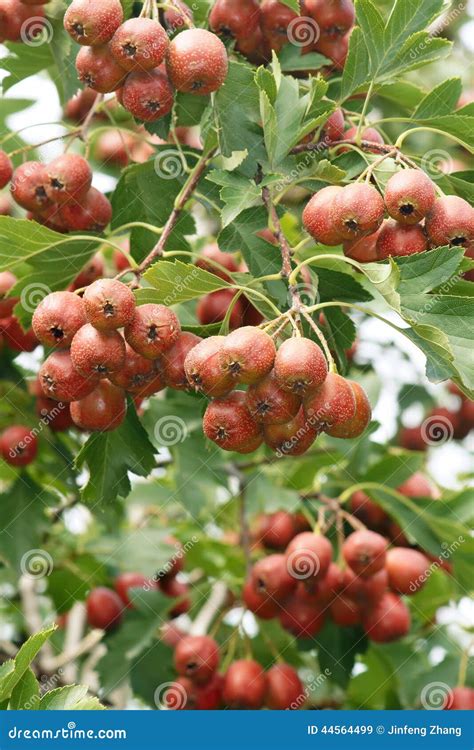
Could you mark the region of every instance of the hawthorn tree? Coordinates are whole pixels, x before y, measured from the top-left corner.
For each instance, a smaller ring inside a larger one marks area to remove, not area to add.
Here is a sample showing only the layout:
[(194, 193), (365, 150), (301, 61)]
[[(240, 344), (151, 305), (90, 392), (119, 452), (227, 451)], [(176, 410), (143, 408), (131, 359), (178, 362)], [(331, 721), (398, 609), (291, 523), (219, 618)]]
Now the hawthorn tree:
[[(440, 488), (428, 475), (427, 461), (453, 441), (466, 441), (474, 424), (473, 316), (472, 102), (453, 61), (448, 79), (442, 76), (462, 14), (438, 0), (380, 2), (341, 0), (220, 0), (119, 2), (0, 0), (0, 37), (5, 43), (0, 160), (0, 237), (1, 420), (0, 577), (2, 596), (0, 706), (9, 709), (129, 707), (132, 700), (157, 709), (254, 708), (465, 708), (473, 705), (471, 642), (455, 637), (436, 612), (448, 604), (457, 614), (472, 586), (472, 490)], [(383, 383), (376, 359), (393, 355), (392, 343), (367, 357), (359, 336), (373, 319), (388, 342), (406, 340), (426, 359), (426, 377), (397, 388), (397, 428), (387, 427), (383, 407), (372, 417)], [(55, 84), (64, 115), (60, 122), (30, 122), (17, 131), (10, 124), (32, 104), (9, 93), (20, 81), (32, 86), (48, 78)], [(41, 142), (26, 141), (28, 127), (46, 125)]]

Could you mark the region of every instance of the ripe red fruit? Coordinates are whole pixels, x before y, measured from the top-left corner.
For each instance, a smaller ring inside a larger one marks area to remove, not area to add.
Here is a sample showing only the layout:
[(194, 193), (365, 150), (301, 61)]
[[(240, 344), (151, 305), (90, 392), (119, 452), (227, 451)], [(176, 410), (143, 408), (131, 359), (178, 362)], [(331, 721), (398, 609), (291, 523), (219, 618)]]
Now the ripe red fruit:
[(279, 611), (279, 603), (275, 600), (268, 597), (267, 595), (256, 590), (253, 579), (248, 579), (245, 584), (242, 593), (242, 599), (247, 608), (261, 619), (272, 619), (278, 615)]
[(110, 589), (105, 587), (99, 587), (92, 590), (86, 601), (87, 614), (88, 622), (91, 627), (102, 629), (107, 631), (116, 628), (121, 622), (123, 610), (123, 605), (121, 600), (117, 593)]
[(404, 225), (391, 219), (383, 222), (377, 237), (376, 247), (377, 259), (385, 259), (392, 256), (406, 256), (418, 253), (423, 252), (429, 249), (429, 242), (423, 229), (419, 224), (409, 225)]
[(221, 397), (226, 395), (234, 388), (234, 380), (230, 373), (223, 373), (220, 366), (220, 357), (225, 338), (221, 336), (213, 336), (202, 341), (193, 348), (186, 357), (184, 365), (187, 378), (191, 386), (196, 390), (213, 397)]
[(243, 39), (256, 32), (259, 27), (260, 17), (260, 8), (257, 0), (217, 0), (212, 7), (209, 17), (209, 24), (212, 31), (225, 38)]
[(185, 583), (180, 582), (174, 577), (167, 577), (159, 581), (159, 588), (166, 596), (179, 600), (171, 609), (169, 612), (170, 617), (177, 617), (188, 612), (191, 606), (191, 601), (188, 595), (189, 593), (189, 586)]
[(342, 236), (336, 229), (332, 217), (331, 212), (336, 196), (342, 192), (343, 188), (339, 186), (328, 186), (320, 190), (310, 199), (303, 212), (303, 223), (305, 228), (312, 237), (317, 241), (329, 246), (335, 246), (340, 244), (342, 240)]
[(223, 373), (231, 375), (235, 383), (253, 384), (257, 382), (270, 372), (274, 363), (276, 352), (274, 341), (270, 336), (260, 329), (250, 326), (245, 326), (231, 333), (225, 338), (220, 354), (220, 365)]
[(44, 394), (48, 397), (58, 401), (71, 402), (83, 398), (90, 393), (96, 386), (99, 379), (95, 376), (84, 377), (74, 368), (69, 351), (62, 350), (53, 352), (45, 361), (42, 365), (39, 371), (39, 378)]
[(283, 628), (298, 638), (312, 638), (321, 630), (324, 624), (325, 617), (323, 612), (315, 606), (313, 602), (307, 602), (296, 596), (291, 596), (285, 603), (279, 618)]
[[(81, 271), (69, 287), (73, 291), (87, 286), (102, 276), (105, 270), (104, 260), (100, 252), (97, 252)], [(67, 205), (63, 210), (64, 212), (67, 208)]]
[(254, 420), (262, 424), (285, 424), (296, 416), (301, 406), (301, 398), (295, 393), (285, 391), (277, 381), (273, 371), (259, 382), (249, 387), (246, 397), (246, 406)]
[(256, 661), (250, 660), (240, 660), (232, 663), (224, 677), (223, 698), (223, 703), (232, 709), (242, 709), (253, 710), (260, 709), (264, 702), (265, 694), (267, 685), (266, 676), (261, 666)]
[[(40, 1), (37, 5), (29, 4), (27, 6), (17, 0), (1, 0), (0, 5), (0, 38), (16, 42), (27, 42), (35, 38), (40, 34), (44, 24), (43, 19), (45, 14)], [(29, 19), (35, 17), (35, 23), (30, 26), (25, 24)]]
[(332, 558), (332, 546), (328, 539), (321, 535), (308, 531), (299, 534), (290, 542), (285, 553), (287, 569), (292, 577), (299, 580), (316, 580), (324, 578), (328, 571)]
[(409, 610), (397, 594), (386, 592), (369, 610), (363, 613), (362, 622), (364, 628), (369, 638), (378, 643), (385, 643), (400, 639), (409, 632), (411, 623)]
[(71, 292), (66, 291), (52, 292), (40, 302), (33, 315), (32, 324), (37, 339), (46, 346), (60, 348), (68, 348), (71, 344), (73, 337), (82, 326), (87, 322), (83, 302), (79, 296)]
[(283, 46), (289, 42), (288, 29), (289, 24), (299, 15), (286, 5), (276, 0), (264, 0), (261, 4), (261, 26), (265, 40), (269, 43), (271, 48), (277, 52), (281, 50)]
[(303, 10), (315, 20), (319, 26), (321, 35), (328, 37), (336, 38), (345, 34), (352, 28), (355, 22), (355, 10), (352, 0), (304, 0), (303, 5)]
[(126, 404), (124, 396), (124, 391), (107, 380), (102, 380), (92, 392), (80, 400), (71, 403), (71, 416), (75, 424), (83, 430), (92, 431), (113, 431), (119, 427), (126, 415)]
[[(227, 289), (222, 289), (206, 295), (199, 300), (196, 309), (196, 316), (198, 320), (202, 325), (206, 325), (223, 321), (235, 295), (234, 291)], [(229, 328), (233, 330), (239, 327), (243, 324), (243, 318), (244, 310), (242, 301), (239, 299), (233, 305), (229, 321)]]
[(422, 432), (421, 426), (416, 426), (418, 427), (402, 428), (399, 434), (398, 439), (400, 446), (408, 450), (419, 451), (425, 451), (427, 448), (427, 444), (424, 436)]
[(70, 153), (66, 153), (53, 160), (46, 168), (48, 181), (46, 185), (46, 192), (48, 197), (55, 203), (65, 203), (73, 199), (80, 201), (88, 192), (91, 186), (92, 180), (92, 171), (87, 161), (80, 155)]
[(356, 574), (364, 578), (370, 577), (383, 568), (385, 564), (387, 545), (387, 540), (378, 533), (367, 530), (354, 531), (345, 541), (342, 550), (345, 561)]
[(320, 387), (324, 382), (328, 374), (328, 365), (320, 347), (308, 338), (293, 338), (285, 341), (277, 351), (274, 364), (274, 374), (282, 389), (287, 390), (302, 396)]
[(12, 215), (13, 211), (13, 206), (10, 199), (8, 195), (4, 194), (0, 194), (0, 216), (8, 216)]
[(219, 646), (214, 639), (208, 636), (189, 636), (182, 639), (177, 645), (174, 656), (174, 665), (179, 675), (185, 676), (191, 679), (198, 684), (204, 684), (208, 682), (216, 671), (218, 667), (220, 658)]
[[(89, 231), (100, 232), (110, 223), (112, 216), (112, 208), (110, 202), (106, 196), (94, 187), (91, 187), (85, 196), (78, 202), (75, 201), (67, 204), (62, 208), (62, 216), (70, 231)], [(83, 283), (75, 288), (80, 288), (95, 280), (102, 273), (102, 269), (100, 272), (96, 272)], [(76, 284), (79, 282), (76, 278)]]
[(375, 232), (382, 223), (384, 214), (384, 202), (378, 191), (371, 185), (364, 183), (351, 183), (338, 192), (334, 198), (331, 215), (335, 230), (343, 239), (352, 240), (359, 238), (363, 235)]
[(169, 8), (165, 10), (163, 15), (167, 28), (171, 31), (175, 31), (187, 25), (186, 22), (187, 17), (189, 21), (193, 21), (194, 16), (193, 12), (183, 0), (175, 0), (175, 6), (179, 6), (179, 8), (173, 9)]
[(122, 90), (122, 102), (124, 107), (135, 117), (146, 122), (156, 121), (170, 112), (172, 108), (174, 100), (173, 90), (166, 75), (162, 69), (158, 68), (150, 71), (135, 71), (128, 75)]
[[(375, 128), (368, 127), (362, 130), (360, 136), (362, 141), (372, 142), (371, 143), (383, 145), (384, 143), (383, 137), (381, 135)], [(345, 133), (344, 140), (353, 140), (357, 137), (358, 128), (356, 127), (352, 127)], [(375, 148), (370, 151), (377, 152)]]
[(353, 439), (363, 434), (370, 422), (372, 414), (371, 406), (367, 396), (363, 388), (357, 383), (353, 381), (347, 381), (352, 389), (355, 400), (355, 414), (350, 418), (344, 422), (330, 427), (326, 430), (329, 435), (336, 438)]
[(38, 345), (38, 341), (32, 329), (25, 331), (20, 324), (18, 320), (14, 315), (1, 321), (2, 331), (5, 341), (9, 348), (15, 351), (22, 352), (32, 352)]
[(87, 86), (100, 93), (107, 93), (115, 91), (123, 85), (126, 75), (126, 71), (114, 60), (107, 45), (95, 47), (82, 47), (79, 52), (76, 59), (76, 68), (79, 79)]
[(454, 687), (447, 698), (444, 710), (474, 710), (474, 689), (464, 686)]
[(313, 428), (321, 430), (333, 429), (346, 423), (354, 417), (356, 412), (356, 404), (355, 393), (349, 381), (335, 373), (329, 373), (325, 381), (318, 390), (307, 395), (304, 401), (304, 409), (306, 417)]
[(305, 694), (303, 685), (296, 671), (289, 664), (282, 663), (276, 664), (266, 673), (267, 683), (267, 687), (265, 703), (268, 708), (275, 710), (287, 710), (291, 709), (295, 710), (301, 707), (305, 700)]
[(285, 549), (297, 532), (295, 520), (293, 515), (285, 511), (279, 511), (265, 517), (264, 524), (260, 538), (265, 547), (270, 549), (281, 550)]
[(121, 574), (115, 579), (114, 586), (116, 591), (126, 608), (132, 608), (133, 606), (129, 596), (129, 589), (135, 588), (139, 588), (143, 589), (148, 583), (148, 579), (140, 573), (126, 572)]
[(97, 93), (90, 89), (85, 89), (77, 92), (66, 104), (64, 108), (64, 117), (78, 124), (82, 123), (87, 116), (96, 99)]
[(295, 580), (291, 575), (291, 570), (287, 564), (286, 556), (282, 554), (272, 554), (256, 562), (251, 572), (251, 580), (254, 587), (258, 593), (278, 602), (282, 602), (286, 597), (290, 595), (295, 588)]
[(335, 598), (330, 607), (330, 615), (334, 623), (342, 627), (354, 626), (360, 624), (361, 620), (361, 609), (357, 602), (342, 593)]
[(101, 0), (100, 5), (94, 0), (73, 0), (66, 12), (64, 18), (64, 28), (77, 43), (84, 45), (100, 45), (110, 40), (117, 29), (123, 21), (123, 10), (119, 0)]
[(45, 166), (39, 162), (31, 161), (27, 161), (15, 169), (10, 186), (12, 196), (17, 204), (26, 209), (34, 212), (39, 211), (48, 206), (50, 201), (47, 195), (46, 188), (48, 180)]
[(54, 432), (60, 432), (69, 429), (73, 424), (70, 412), (69, 404), (58, 402), (38, 394), (36, 401), (36, 412), (41, 419), (45, 421), (50, 429)]
[(146, 358), (151, 359), (156, 359), (169, 349), (176, 342), (181, 331), (179, 320), (172, 310), (161, 304), (146, 304), (136, 308), (135, 315), (132, 321), (125, 328), (124, 334), (127, 341), (134, 350)]
[(252, 417), (245, 404), (245, 393), (237, 390), (225, 397), (215, 400), (208, 405), (203, 420), (203, 428), (205, 435), (223, 449), (230, 451), (239, 451), (249, 443), (260, 437), (261, 428)]
[(345, 123), (343, 111), (339, 108), (333, 112), (324, 125), (323, 131), (324, 137), (330, 142), (337, 141), (344, 138), (344, 129)]
[(318, 432), (306, 417), (301, 407), (295, 418), (284, 424), (276, 425), (266, 425), (264, 428), (264, 439), (266, 444), (279, 455), (291, 455), (295, 456), (304, 455), (317, 438)]
[(376, 527), (381, 525), (387, 520), (387, 516), (384, 510), (373, 501), (362, 491), (356, 491), (351, 498), (351, 512), (354, 515), (366, 525), (370, 527)]
[(0, 272), (0, 319), (8, 317), (12, 313), (13, 309), (18, 302), (18, 298), (6, 296), (12, 287), (16, 284), (17, 280), (16, 276), (9, 271)]
[(125, 363), (120, 369), (110, 375), (110, 380), (117, 386), (139, 397), (143, 398), (163, 390), (165, 386), (163, 375), (158, 361), (146, 359), (137, 353), (126, 343), (125, 350)]
[(378, 237), (383, 226), (383, 225), (375, 232), (369, 235), (364, 236), (355, 241), (344, 241), (343, 245), (344, 255), (358, 262), (363, 263), (375, 262), (379, 259), (376, 247)]
[(11, 161), (8, 155), (2, 150), (0, 150), (0, 189), (6, 186), (11, 179), (13, 174), (13, 166)]
[(166, 385), (176, 390), (189, 390), (189, 383), (185, 370), (185, 361), (190, 351), (194, 349), (202, 340), (200, 337), (190, 332), (181, 332), (173, 346), (164, 353), (161, 358), (161, 368), (163, 377)]
[(109, 331), (123, 327), (132, 321), (135, 313), (135, 298), (130, 288), (118, 280), (112, 279), (100, 279), (88, 286), (83, 295), (83, 303), (88, 322), (100, 331)]
[(347, 58), (349, 42), (349, 34), (333, 38), (325, 36), (321, 36), (315, 45), (315, 49), (322, 54), (330, 59), (337, 70), (343, 70)]
[(168, 43), (168, 36), (159, 22), (145, 17), (126, 20), (116, 31), (110, 43), (110, 50), (116, 61), (127, 71), (138, 70), (144, 71), (153, 69), (163, 62)]
[(237, 272), (239, 268), (232, 254), (222, 252), (216, 244), (211, 244), (204, 247), (199, 258), (196, 261), (196, 266), (205, 270), (215, 275), (228, 281), (231, 281), (231, 276), (224, 271), (214, 265), (215, 262), (232, 273)]
[(423, 171), (416, 169), (406, 169), (396, 173), (388, 180), (385, 191), (385, 202), (388, 214), (402, 224), (415, 224), (422, 220), (433, 208), (436, 198), (436, 192), (434, 183)]
[(420, 472), (416, 472), (397, 488), (398, 492), (409, 497), (426, 497), (435, 499), (439, 496), (437, 490), (425, 476)]
[(457, 196), (450, 195), (437, 199), (426, 219), (426, 230), (431, 241), (434, 246), (451, 245), (469, 248), (474, 241), (474, 210), (467, 201)]
[(373, 575), (367, 578), (363, 578), (355, 574), (350, 568), (346, 568), (343, 573), (342, 586), (341, 592), (345, 596), (359, 604), (361, 608), (380, 598), (388, 588), (389, 582), (387, 571), (383, 568)]
[(428, 559), (420, 552), (416, 550), (399, 547), (394, 547), (387, 551), (386, 565), (390, 586), (396, 592), (402, 594), (411, 595), (416, 593), (423, 587), (427, 580), (427, 572), (429, 571), (430, 563)]
[(186, 93), (205, 95), (218, 90), (226, 79), (228, 68), (228, 62), (226, 48), (216, 35), (204, 29), (196, 28), (186, 30), (180, 33), (171, 41), (167, 52), (166, 63), (169, 76), (174, 87), (179, 91)]
[(72, 340), (70, 353), (73, 365), (83, 376), (93, 376), (106, 377), (110, 374), (121, 370), (125, 363), (125, 343), (121, 335), (116, 331), (99, 331), (90, 324), (85, 324), (76, 334)]
[(38, 443), (36, 435), (27, 427), (20, 425), (12, 425), (3, 432), (0, 437), (0, 448), (2, 457), (8, 464), (18, 467), (22, 467), (32, 463), (36, 457), (38, 450)]

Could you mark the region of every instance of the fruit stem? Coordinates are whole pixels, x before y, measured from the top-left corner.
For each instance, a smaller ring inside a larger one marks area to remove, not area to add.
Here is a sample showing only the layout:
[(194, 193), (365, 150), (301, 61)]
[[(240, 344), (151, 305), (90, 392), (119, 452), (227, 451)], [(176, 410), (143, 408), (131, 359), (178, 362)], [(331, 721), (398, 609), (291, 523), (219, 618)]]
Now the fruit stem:
[(361, 135), (362, 129), (365, 124), (365, 120), (368, 107), (373, 90), (374, 86), (374, 80), (372, 80), (369, 86), (361, 113), (359, 122), (355, 138), (355, 141), (357, 144), (361, 142)]
[(432, 132), (439, 135), (440, 134), (451, 139), (461, 146), (466, 147), (466, 145), (464, 141), (449, 133), (436, 128), (425, 126), (422, 126), (410, 129), (403, 132), (398, 138), (395, 144), (395, 148), (400, 149), (405, 139), (410, 135), (414, 133), (421, 132)]
[(353, 515), (341, 509), (341, 514), (344, 519), (347, 520), (350, 525), (356, 530), (366, 530), (367, 527)]
[[(266, 295), (260, 292), (253, 288), (251, 290), (252, 295), (254, 295), (263, 300), (270, 306), (277, 316), (280, 316), (280, 311)], [(243, 291), (243, 292), (247, 291), (248, 287), (238, 285), (234, 285), (232, 288)]]
[(185, 24), (190, 28), (194, 28), (194, 25), (192, 21), (189, 17), (177, 3), (173, 0), (169, 0), (169, 2), (157, 3), (156, 4), (157, 9), (170, 10), (174, 10), (179, 12)]
[(16, 149), (7, 155), (11, 158), (48, 144), (56, 141), (61, 140), (68, 138), (74, 138), (79, 136), (81, 129), (77, 129), (61, 135), (50, 138), (35, 144), (29, 144), (20, 148)]
[(369, 182), (376, 168), (381, 164), (388, 158), (392, 158), (397, 155), (397, 150), (393, 149), (391, 152), (384, 154), (379, 157), (362, 172), (358, 177), (357, 182), (361, 182), (365, 178), (365, 182)]
[(326, 338), (322, 332), (304, 308), (301, 311), (302, 316), (304, 317), (318, 338), (320, 342), (328, 362), (330, 372), (337, 373), (337, 367), (334, 359), (329, 348)]
[(233, 309), (243, 294), (243, 290), (241, 288), (233, 297), (230, 302), (220, 328), (220, 335), (226, 335), (229, 331), (229, 324)]

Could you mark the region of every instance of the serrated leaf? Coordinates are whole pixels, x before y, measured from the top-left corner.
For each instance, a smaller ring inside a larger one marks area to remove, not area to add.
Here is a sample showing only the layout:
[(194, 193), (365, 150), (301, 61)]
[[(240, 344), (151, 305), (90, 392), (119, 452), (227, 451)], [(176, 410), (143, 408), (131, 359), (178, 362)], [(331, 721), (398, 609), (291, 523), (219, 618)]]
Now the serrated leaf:
[(67, 685), (48, 692), (41, 699), (38, 706), (38, 710), (62, 710), (66, 711), (79, 710), (106, 710), (96, 697), (88, 695), (88, 687), (81, 685)]
[(462, 92), (462, 83), (460, 78), (451, 78), (444, 81), (427, 94), (421, 101), (412, 115), (412, 119), (427, 119), (438, 116), (451, 114), (455, 108)]
[(43, 534), (50, 528), (50, 522), (46, 516), (45, 509), (57, 502), (56, 498), (37, 484), (27, 475), (23, 475), (5, 492), (0, 497), (0, 559), (15, 568), (19, 574), (23, 555), (29, 551), (41, 548)]
[(228, 282), (213, 274), (192, 264), (176, 261), (172, 262), (160, 260), (149, 268), (143, 276), (144, 280), (151, 286), (137, 291), (136, 295), (138, 303), (142, 305), (146, 302), (163, 303), (169, 306), (191, 300), (220, 289), (231, 287)]
[(271, 273), (279, 272), (281, 268), (281, 257), (274, 247), (257, 235), (268, 226), (268, 215), (265, 207), (261, 206), (244, 210), (236, 219), (219, 234), (218, 240), (219, 246), (222, 250), (230, 252), (241, 251), (252, 275), (256, 278)]
[(11, 693), (9, 704), (9, 710), (35, 710), (40, 699), (39, 686), (36, 677), (31, 668), (28, 668)]
[(225, 205), (222, 211), (222, 224), (223, 228), (230, 224), (243, 210), (261, 204), (261, 186), (257, 186), (255, 181), (249, 179), (242, 175), (235, 173), (231, 173), (220, 170), (215, 170), (209, 174), (207, 179), (221, 186), (220, 197)]
[(5, 674), (0, 673), (0, 702), (10, 697), (13, 690), (28, 670), (30, 666), (43, 646), (57, 628), (53, 627), (41, 631), (31, 636), (21, 647), (14, 660), (14, 670), (7, 670)]
[(397, 265), (400, 270), (400, 284), (398, 290), (401, 296), (419, 293), (427, 293), (449, 279), (455, 274), (464, 255), (464, 249), (445, 246), (404, 258), (397, 258)]
[(278, 55), (279, 61), (283, 72), (315, 71), (331, 63), (328, 58), (319, 53), (313, 52), (303, 55), (301, 53), (301, 48), (291, 44), (286, 44)]

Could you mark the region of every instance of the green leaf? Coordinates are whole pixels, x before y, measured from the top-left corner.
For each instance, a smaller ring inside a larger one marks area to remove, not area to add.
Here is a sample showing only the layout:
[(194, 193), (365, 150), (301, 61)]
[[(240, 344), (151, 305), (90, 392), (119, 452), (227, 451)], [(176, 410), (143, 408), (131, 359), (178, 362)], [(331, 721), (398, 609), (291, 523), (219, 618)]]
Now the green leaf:
[(14, 670), (9, 669), (5, 671), (5, 675), (0, 672), (0, 702), (10, 697), (13, 690), (26, 673), (42, 647), (57, 628), (53, 627), (39, 632), (31, 636), (21, 647), (14, 660)]
[(260, 205), (262, 200), (261, 189), (254, 181), (247, 178), (245, 176), (220, 170), (215, 170), (209, 174), (207, 180), (223, 187), (220, 191), (220, 197), (225, 205), (222, 211), (222, 224), (223, 228), (230, 224), (243, 210), (255, 206)]
[(12, 691), (9, 703), (9, 710), (36, 710), (40, 698), (38, 682), (31, 668), (28, 668)]
[(38, 710), (99, 710), (105, 710), (105, 707), (100, 704), (99, 700), (95, 697), (88, 695), (88, 687), (81, 685), (69, 685), (52, 690), (42, 697), (38, 706)]
[(176, 261), (172, 262), (163, 260), (159, 260), (149, 268), (142, 278), (151, 286), (137, 291), (136, 295), (138, 304), (144, 304), (149, 302), (158, 303), (163, 303), (169, 306), (191, 300), (201, 296), (230, 286), (228, 282), (211, 273), (192, 264)]
[(48, 594), (52, 599), (56, 611), (61, 614), (69, 611), (76, 600), (84, 600), (91, 588), (108, 584), (108, 577), (104, 567), (100, 565), (97, 559), (91, 555), (81, 554), (65, 560), (55, 567), (48, 579)]
[(413, 255), (409, 257), (396, 259), (397, 265), (400, 270), (400, 284), (398, 290), (402, 298), (406, 295), (415, 294), (424, 294), (431, 291), (451, 278), (456, 272), (464, 256), (464, 248), (444, 247), (434, 249), (428, 252)]
[(318, 660), (322, 671), (326, 673), (332, 681), (344, 688), (346, 687), (350, 679), (355, 660), (357, 654), (363, 653), (367, 647), (367, 640), (362, 633), (360, 628), (334, 627), (333, 622), (327, 622), (322, 630), (314, 639), (318, 649)]
[(44, 511), (55, 502), (55, 498), (26, 475), (22, 475), (7, 491), (0, 496), (0, 558), (20, 572), (22, 559), (25, 554), (33, 550), (39, 550), (42, 544), (43, 535), (50, 527), (50, 523)]
[(303, 55), (301, 53), (301, 48), (291, 44), (286, 44), (278, 55), (280, 65), (283, 72), (315, 71), (326, 65), (330, 64), (330, 60), (321, 54), (314, 52)]
[(261, 206), (244, 210), (235, 220), (220, 233), (218, 239), (219, 247), (224, 251), (230, 252), (241, 251), (252, 275), (256, 278), (268, 274), (279, 272), (281, 268), (281, 258), (275, 247), (256, 235), (268, 226), (268, 215), (265, 207)]
[(420, 117), (416, 122), (417, 125), (422, 125), (431, 128), (438, 129), (448, 135), (454, 136), (460, 143), (472, 153), (474, 152), (474, 117), (457, 113), (447, 115), (421, 119)]
[(50, 45), (46, 44), (34, 45), (31, 46), (26, 44), (9, 42), (8, 47), (10, 54), (7, 58), (2, 59), (1, 68), (9, 74), (2, 81), (3, 92), (5, 93), (12, 87), (23, 80), (44, 70), (50, 66), (54, 61)]
[(341, 96), (342, 100), (346, 99), (366, 81), (371, 77), (371, 65), (367, 46), (363, 32), (359, 27), (355, 27), (351, 33), (348, 54), (344, 67), (341, 88)]
[(131, 489), (128, 471), (141, 476), (147, 476), (155, 466), (154, 449), (137, 415), (133, 404), (129, 403), (126, 418), (119, 428), (111, 432), (93, 433), (82, 448), (76, 458), (76, 466), (80, 468), (87, 464), (90, 476), (81, 493), (83, 501), (90, 506), (113, 503), (117, 497), (126, 497)]
[(130, 680), (133, 693), (154, 709), (163, 707), (166, 690), (167, 686), (176, 679), (176, 673), (173, 662), (173, 650), (161, 641), (155, 641), (131, 661), (130, 668)]
[(399, 450), (396, 455), (392, 454), (385, 456), (379, 461), (371, 466), (360, 478), (360, 482), (375, 482), (383, 484), (389, 487), (395, 488), (401, 485), (416, 472), (421, 469), (424, 463), (424, 458), (422, 454), (418, 453), (411, 453)]
[(413, 120), (422, 119), (427, 119), (443, 115), (448, 115), (455, 109), (462, 92), (462, 83), (460, 78), (451, 78), (444, 81), (427, 94), (419, 104), (412, 115)]

